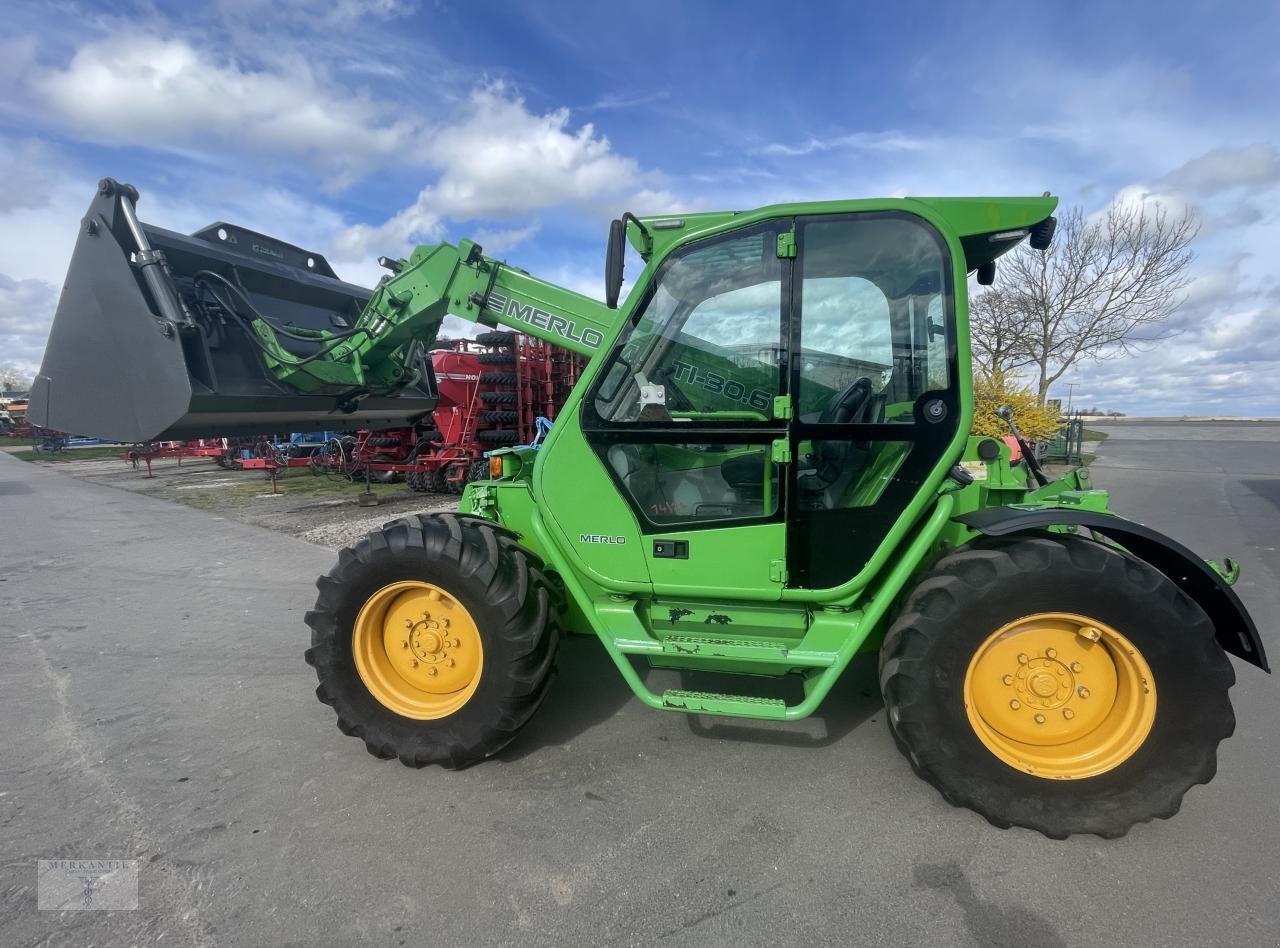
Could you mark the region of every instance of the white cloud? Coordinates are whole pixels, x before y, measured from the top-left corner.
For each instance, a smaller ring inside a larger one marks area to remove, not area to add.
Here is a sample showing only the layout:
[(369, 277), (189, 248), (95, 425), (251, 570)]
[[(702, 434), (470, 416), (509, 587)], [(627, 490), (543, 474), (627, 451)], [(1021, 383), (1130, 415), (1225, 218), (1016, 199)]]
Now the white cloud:
[(541, 229), (537, 222), (521, 227), (498, 229), (480, 229), (472, 237), (484, 250), (486, 254), (493, 256), (501, 255), (519, 246), (536, 234)]
[(525, 101), (499, 82), (476, 87), (463, 105), (459, 117), (430, 131), (425, 157), (439, 172), (437, 179), (421, 191), (414, 203), (378, 226), (358, 225), (343, 235), (340, 244), (346, 256), (379, 252), (402, 252), (410, 243), (439, 240), (446, 222), (480, 219), (507, 220), (550, 207), (563, 207), (597, 214), (626, 204), (638, 211), (671, 207), (675, 199), (664, 190), (661, 175), (643, 170), (634, 159), (617, 153), (590, 122), (573, 129), (569, 110), (562, 108), (543, 113), (530, 110)]
[(1228, 147), (1216, 148), (1183, 164), (1156, 183), (1157, 189), (1170, 189), (1203, 198), (1210, 197), (1238, 188), (1247, 193), (1255, 193), (1280, 185), (1280, 150), (1274, 144), (1258, 143), (1243, 147)]
[(228, 56), (214, 56), (183, 40), (133, 34), (92, 41), (78, 48), (65, 68), (37, 72), (30, 82), (38, 97), (75, 137), (103, 143), (162, 149), (228, 150), (239, 153), (298, 157), (334, 175), (336, 184), (346, 184), (390, 159), (401, 163), (414, 154), (419, 125), (358, 91), (336, 88), (305, 61), (289, 56), (276, 69), (254, 68)]
[(17, 280), (0, 273), (0, 363), (15, 369), (27, 376), (33, 376), (40, 360), (56, 303), (58, 290), (54, 285), (38, 279)]
[(929, 144), (924, 140), (890, 130), (877, 132), (856, 132), (837, 135), (829, 138), (811, 137), (796, 145), (781, 143), (770, 143), (756, 150), (756, 154), (787, 157), (798, 157), (829, 151), (895, 152), (923, 150)]

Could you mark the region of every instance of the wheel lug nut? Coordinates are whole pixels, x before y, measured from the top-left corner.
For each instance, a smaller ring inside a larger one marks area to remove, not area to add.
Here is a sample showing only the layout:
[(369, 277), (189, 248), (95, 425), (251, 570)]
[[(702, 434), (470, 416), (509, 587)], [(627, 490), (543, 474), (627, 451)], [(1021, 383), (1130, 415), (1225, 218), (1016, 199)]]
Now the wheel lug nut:
[(1010, 708), (1015, 711), (1020, 709), (1021, 703), (1016, 699), (1010, 700)]
[(448, 658), (445, 662), (446, 666), (451, 668), (455, 666), (456, 662), (453, 658)]
[(1081, 685), (1077, 690), (1078, 695), (1083, 699), (1088, 698), (1089, 694), (1089, 689)]
[(415, 667), (414, 668), (418, 667), (419, 663), (416, 659), (412, 659), (410, 662), (411, 667)]
[(1007, 674), (1002, 677), (1003, 684), (1007, 686), (1013, 684), (1014, 679), (1012, 675)]
[(1052, 659), (1056, 658), (1057, 654), (1056, 649), (1052, 648), (1048, 648), (1045, 653), (1047, 658)]
[(1072, 671), (1077, 673), (1081, 671), (1083, 667), (1080, 662), (1076, 661), (1071, 663), (1070, 667)]
[(1065, 708), (1063, 711), (1063, 717), (1068, 720), (1074, 718), (1075, 714), (1073, 710), (1069, 708)]
[(402, 641), (401, 646), (401, 648), (407, 648), (410, 646), (409, 645), (408, 641)]
[(1029, 657), (1024, 653), (1020, 653), (1017, 657), (1017, 661), (1021, 664), (1025, 664), (1029, 661)]
[(434, 666), (430, 666), (427, 670), (428, 675), (432, 676), (436, 676), (438, 674), (438, 670)]
[(1037, 724), (1041, 724), (1045, 723), (1046, 718), (1043, 714), (1037, 713), (1034, 717), (1034, 719)]

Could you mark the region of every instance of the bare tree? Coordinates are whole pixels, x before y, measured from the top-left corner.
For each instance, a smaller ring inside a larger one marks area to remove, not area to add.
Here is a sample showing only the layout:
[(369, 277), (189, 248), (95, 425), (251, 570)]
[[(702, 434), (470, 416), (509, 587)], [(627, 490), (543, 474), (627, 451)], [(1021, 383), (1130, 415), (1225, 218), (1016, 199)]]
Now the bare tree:
[(1189, 246), (1199, 230), (1198, 219), (1191, 210), (1173, 216), (1164, 207), (1141, 204), (1114, 204), (1097, 219), (1087, 219), (1079, 207), (1068, 210), (1059, 220), (1057, 236), (1049, 249), (1038, 252), (1025, 243), (999, 260), (995, 287), (975, 299), (973, 314), (975, 347), (981, 358), (1004, 360), (994, 368), (1032, 367), (1036, 376), (1036, 392), (1042, 403), (1051, 387), (1071, 366), (1082, 359), (1099, 360), (1126, 354), (1170, 335), (1162, 325), (1180, 307), (1194, 255)]
[(33, 382), (30, 373), (11, 363), (5, 362), (0, 362), (0, 391), (9, 390), (25, 390), (30, 388)]
[(1010, 375), (1031, 363), (1030, 346), (1027, 336), (1029, 322), (1003, 290), (993, 287), (972, 297), (969, 304), (970, 337), (973, 356), (979, 367), (989, 375)]

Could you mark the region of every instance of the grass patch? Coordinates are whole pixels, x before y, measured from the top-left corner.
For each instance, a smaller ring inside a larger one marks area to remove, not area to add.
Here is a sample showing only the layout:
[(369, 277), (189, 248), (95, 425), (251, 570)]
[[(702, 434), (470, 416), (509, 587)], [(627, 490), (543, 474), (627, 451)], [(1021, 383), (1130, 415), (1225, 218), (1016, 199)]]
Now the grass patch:
[(1086, 428), (1083, 429), (1082, 438), (1084, 442), (1101, 442), (1105, 440), (1109, 437), (1109, 433), (1101, 431)]
[(97, 447), (63, 449), (54, 453), (31, 451), (17, 453), (17, 457), (30, 462), (45, 463), (59, 463), (71, 461), (96, 460), (109, 458), (119, 459), (120, 455), (125, 449), (119, 446), (101, 446)]

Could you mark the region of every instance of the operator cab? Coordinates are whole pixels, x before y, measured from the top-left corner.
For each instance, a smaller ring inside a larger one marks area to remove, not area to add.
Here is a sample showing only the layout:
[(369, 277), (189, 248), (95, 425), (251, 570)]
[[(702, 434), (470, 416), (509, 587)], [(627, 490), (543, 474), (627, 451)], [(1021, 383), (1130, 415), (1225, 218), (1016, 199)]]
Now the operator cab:
[[(805, 534), (816, 536), (901, 512), (954, 434), (958, 407), (952, 264), (946, 243), (937, 229), (915, 214), (893, 211), (777, 218), (683, 245), (661, 262), (584, 404), (584, 428), (645, 529), (654, 532), (787, 520)], [(846, 565), (818, 571), (843, 581), (860, 567), (884, 533), (882, 522), (855, 551), (838, 556)], [(817, 563), (816, 551), (798, 559)]]

